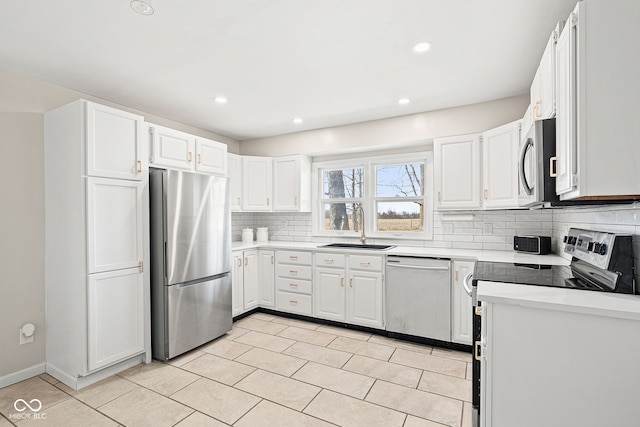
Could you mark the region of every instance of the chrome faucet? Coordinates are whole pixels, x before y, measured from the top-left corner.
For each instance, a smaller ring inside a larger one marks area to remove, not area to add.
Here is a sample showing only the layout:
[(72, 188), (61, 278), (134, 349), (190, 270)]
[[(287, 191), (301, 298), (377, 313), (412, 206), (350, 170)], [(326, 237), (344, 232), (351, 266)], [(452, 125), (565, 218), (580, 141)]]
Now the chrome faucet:
[[(361, 232), (360, 241), (362, 245), (366, 244), (365, 225), (364, 211), (361, 205), (358, 205), (355, 209), (356, 212), (360, 211), (361, 227)], [(359, 230), (354, 230), (357, 231)]]

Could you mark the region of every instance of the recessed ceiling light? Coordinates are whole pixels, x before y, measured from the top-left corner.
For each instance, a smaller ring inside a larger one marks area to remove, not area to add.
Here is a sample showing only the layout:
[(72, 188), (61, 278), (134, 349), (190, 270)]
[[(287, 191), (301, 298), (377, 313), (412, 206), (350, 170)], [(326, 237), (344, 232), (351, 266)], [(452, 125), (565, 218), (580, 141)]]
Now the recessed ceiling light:
[(410, 99), (408, 98), (402, 98), (398, 100), (399, 105), (400, 104), (403, 105), (410, 103)]
[(301, 123), (302, 123), (302, 119), (299, 117), (295, 117), (297, 118), (293, 119), (293, 123), (294, 123), (298, 125)]
[(130, 7), (136, 12), (142, 15), (144, 15), (148, 16), (153, 14), (154, 10), (152, 6), (149, 1), (150, 0), (132, 0), (130, 3)]
[(428, 41), (420, 41), (422, 42), (418, 42), (413, 45), (412, 50), (415, 54), (419, 54), (424, 53), (428, 51), (432, 48), (432, 43)]
[(228, 103), (227, 102), (227, 98), (220, 96), (214, 98), (215, 102), (222, 104)]

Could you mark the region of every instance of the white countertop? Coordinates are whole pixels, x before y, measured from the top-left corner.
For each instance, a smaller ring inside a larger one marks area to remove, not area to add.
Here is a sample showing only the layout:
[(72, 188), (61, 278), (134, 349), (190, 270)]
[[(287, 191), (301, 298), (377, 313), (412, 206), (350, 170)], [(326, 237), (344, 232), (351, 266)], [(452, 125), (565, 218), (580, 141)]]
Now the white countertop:
[(270, 241), (262, 243), (244, 243), (236, 240), (232, 245), (232, 250), (240, 250), (256, 248), (275, 249), (308, 250), (333, 252), (366, 253), (375, 253), (383, 255), (401, 255), (473, 260), (495, 262), (511, 262), (535, 264), (568, 265), (570, 261), (555, 254), (541, 255), (535, 255), (519, 253), (513, 251), (481, 250), (418, 247), (404, 246), (400, 245), (388, 250), (345, 249), (341, 248), (326, 248), (320, 247), (329, 243), (325, 242), (302, 242)]
[(632, 295), (551, 287), (480, 281), (479, 280), (477, 294), (478, 300), (487, 302), (516, 305), (527, 307), (538, 308), (618, 318), (634, 320), (640, 320), (640, 295)]

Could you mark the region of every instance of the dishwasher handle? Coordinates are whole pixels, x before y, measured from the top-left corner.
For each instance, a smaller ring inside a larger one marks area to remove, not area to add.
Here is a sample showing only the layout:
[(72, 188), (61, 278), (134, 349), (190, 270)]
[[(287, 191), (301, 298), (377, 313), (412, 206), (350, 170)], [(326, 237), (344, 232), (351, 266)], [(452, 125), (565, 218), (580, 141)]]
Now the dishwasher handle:
[(400, 268), (412, 269), (425, 270), (441, 270), (446, 271), (450, 269), (450, 267), (437, 267), (421, 266), (407, 265), (395, 264), (391, 264), (387, 263), (387, 267)]
[(472, 286), (470, 283), (473, 277), (473, 272), (469, 272), (464, 278), (462, 282), (463, 283), (463, 287), (466, 293), (470, 296), (472, 296)]

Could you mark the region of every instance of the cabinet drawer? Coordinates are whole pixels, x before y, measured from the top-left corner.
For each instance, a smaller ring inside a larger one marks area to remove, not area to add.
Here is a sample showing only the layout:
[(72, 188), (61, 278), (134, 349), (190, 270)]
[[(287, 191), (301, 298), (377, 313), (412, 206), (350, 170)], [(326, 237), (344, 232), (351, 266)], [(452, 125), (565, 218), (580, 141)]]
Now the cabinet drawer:
[(344, 267), (346, 258), (345, 254), (327, 253), (315, 253), (315, 265), (318, 267), (322, 266), (325, 267)]
[(366, 270), (373, 271), (382, 271), (383, 263), (383, 259), (381, 256), (361, 255), (349, 255), (348, 260), (348, 264), (350, 269)]
[(277, 289), (287, 291), (310, 294), (312, 293), (312, 282), (309, 280), (303, 280), (287, 278), (278, 277), (277, 282)]
[(304, 295), (278, 290), (276, 302), (276, 308), (280, 310), (285, 311), (308, 315), (312, 315), (312, 300), (310, 295)]
[(279, 263), (297, 264), (304, 265), (312, 265), (312, 256), (311, 252), (287, 251), (282, 251), (278, 250), (277, 253), (276, 258)]
[(277, 264), (277, 275), (278, 277), (302, 279), (307, 280), (312, 280), (312, 267), (310, 266), (295, 265), (285, 264)]

